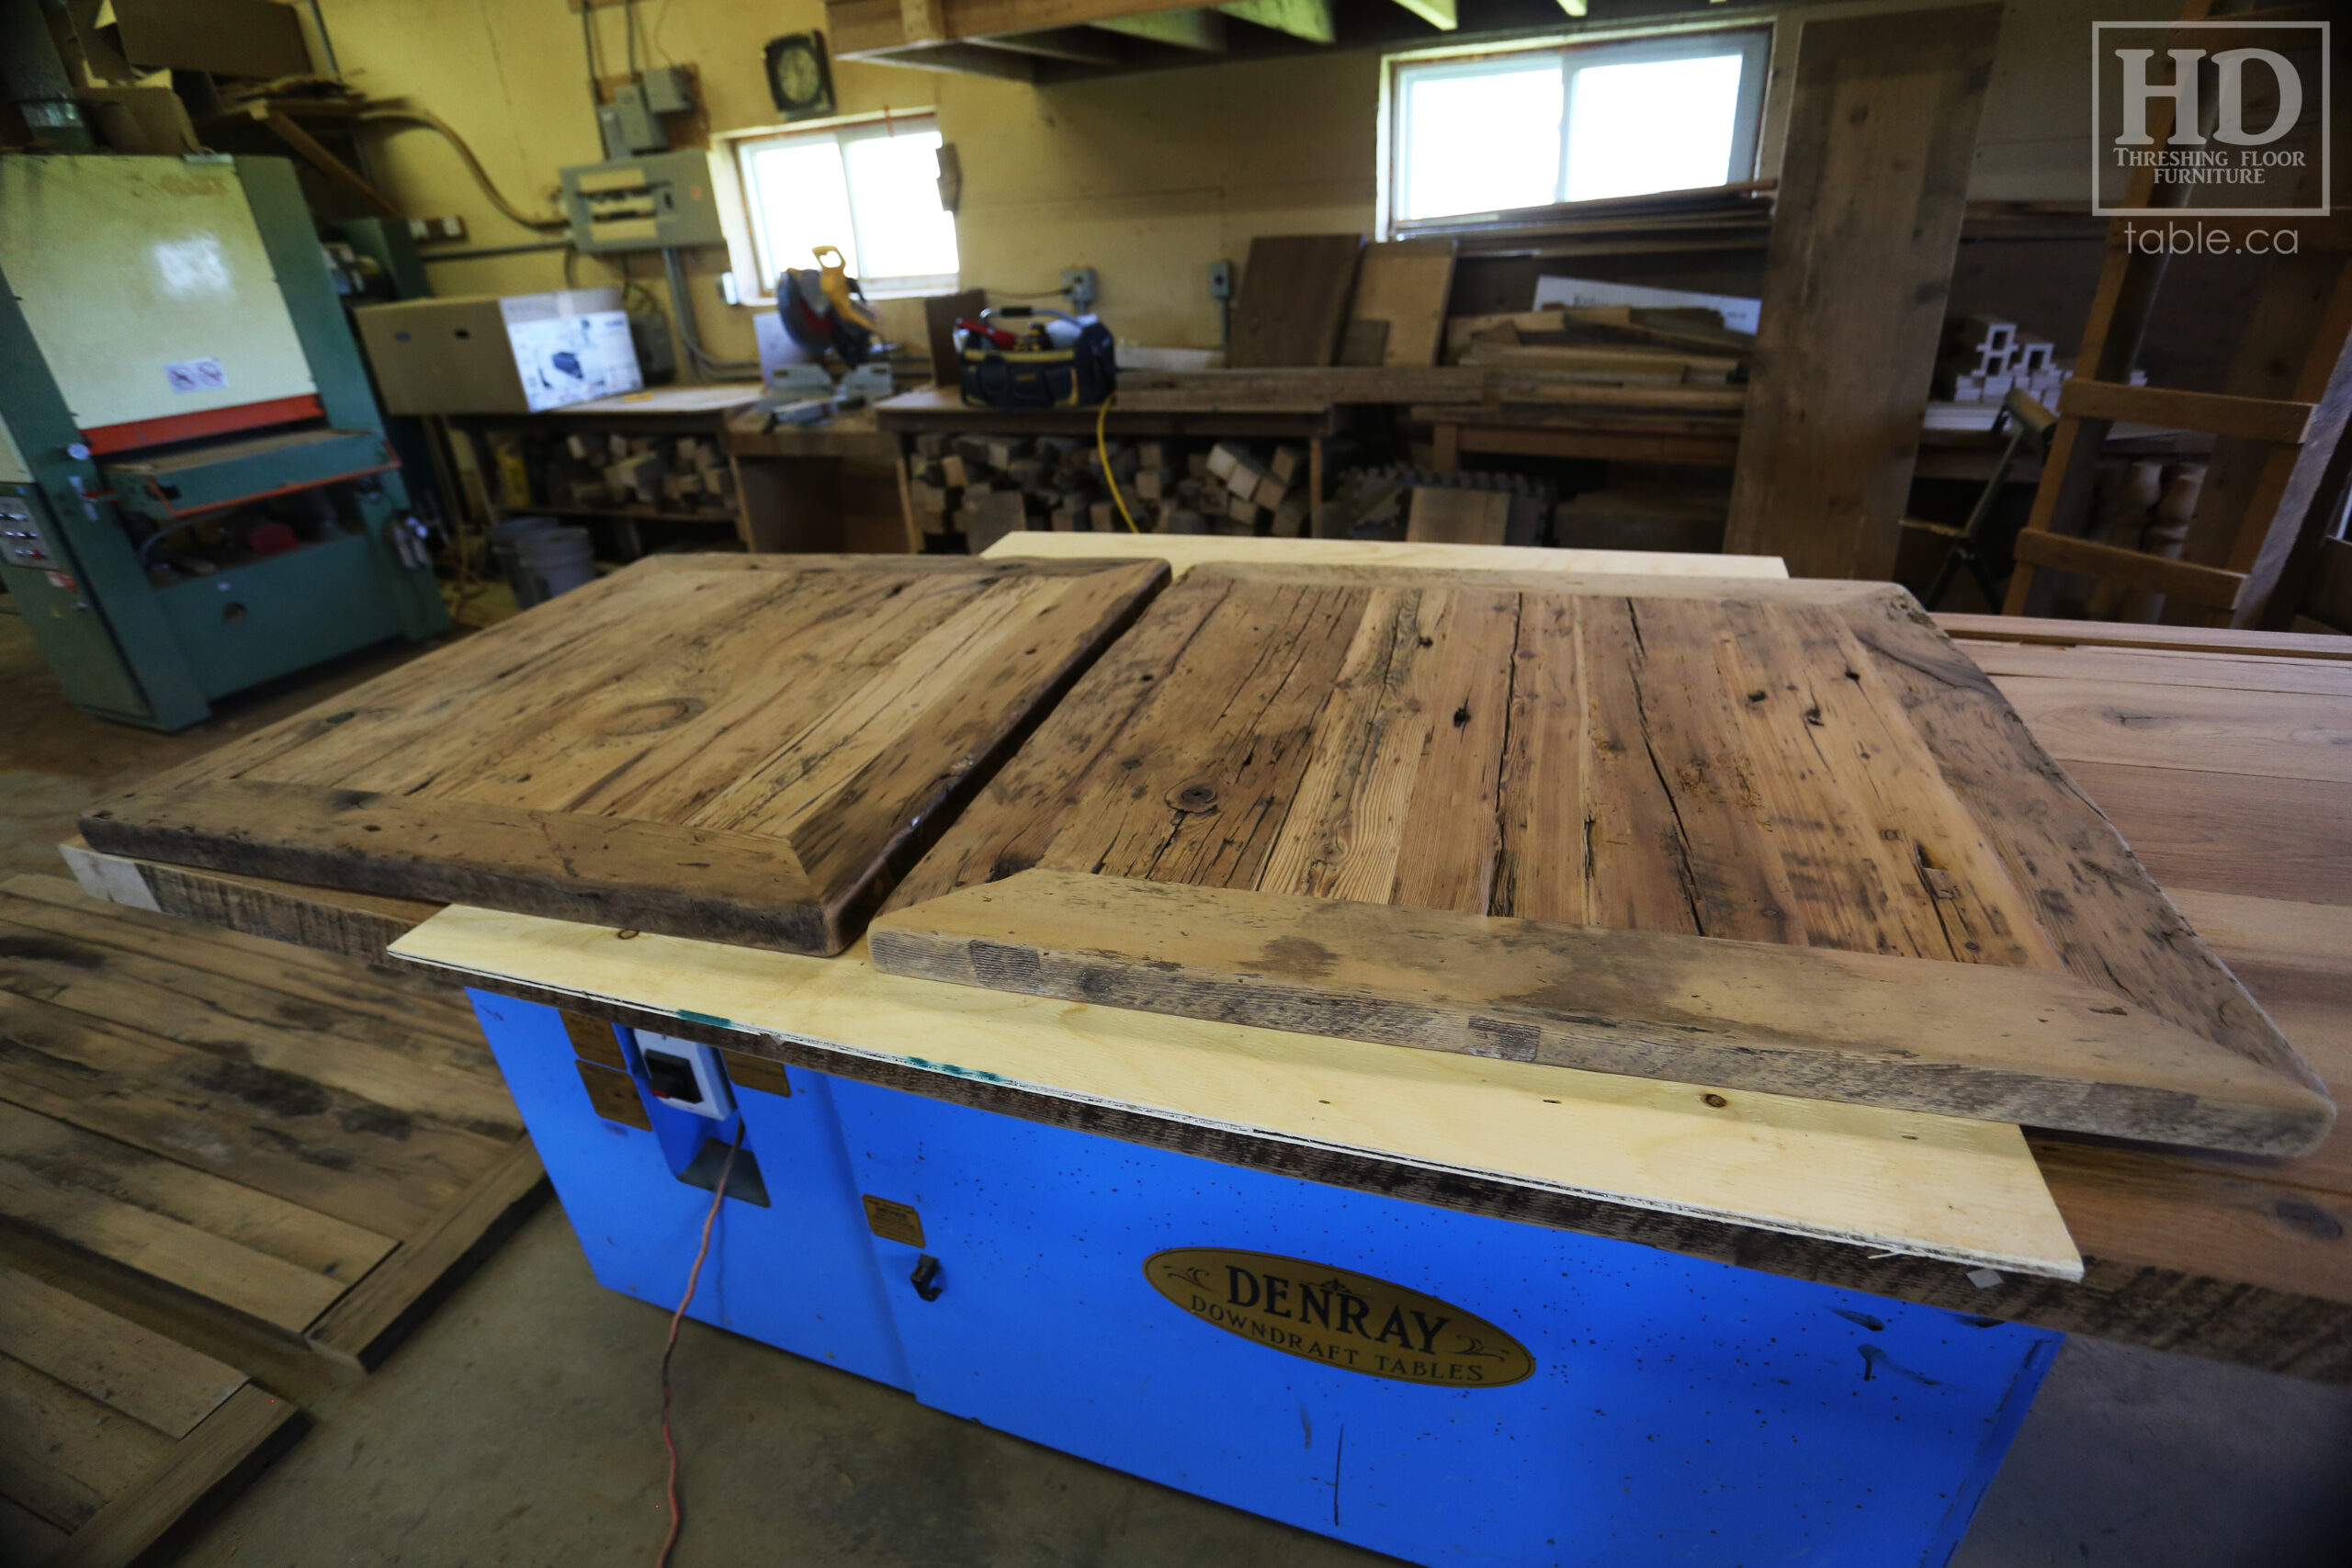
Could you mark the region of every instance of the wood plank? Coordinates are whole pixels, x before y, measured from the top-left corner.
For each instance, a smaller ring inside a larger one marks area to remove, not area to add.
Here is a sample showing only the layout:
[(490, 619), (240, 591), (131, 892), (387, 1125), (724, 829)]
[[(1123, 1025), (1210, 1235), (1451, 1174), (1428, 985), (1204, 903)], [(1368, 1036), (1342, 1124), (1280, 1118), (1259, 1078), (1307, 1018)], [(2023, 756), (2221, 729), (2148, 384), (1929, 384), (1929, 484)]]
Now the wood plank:
[(2173, 430), (2193, 431), (2275, 444), (2301, 445), (2307, 439), (2317, 407), (2312, 403), (2219, 393), (2199, 393), (2075, 376), (2062, 389), (2059, 412), (2065, 416), (2130, 422)]
[(2294, 693), (2352, 699), (2352, 665), (2345, 661), (2285, 658), (2253, 658), (2177, 650), (2119, 650), (2098, 647), (1961, 640), (1958, 646), (1984, 671), (1992, 676), (2095, 681), (2127, 685), (2190, 686), (2238, 691)]
[(115, 1497), (130, 1490), (174, 1446), (170, 1438), (5, 1354), (0, 1354), (0, 1491), (62, 1530), (78, 1531)]
[(1322, 566), (1363, 565), (1413, 568), (1425, 573), (1483, 570), (1579, 576), (1786, 579), (1785, 568), (1775, 557), (1424, 544), (1397, 541), (1273, 538), (1245, 536), (1150, 535), (1082, 535), (1032, 531), (1009, 534), (988, 549), (989, 558), (1016, 558), (1033, 559), (1091, 557), (1165, 559), (1178, 580), (1198, 565)]
[(2064, 975), (1719, 939), (1603, 930), (1313, 897), (1165, 884), (1037, 870), (885, 916), (870, 931), (875, 965), (889, 974), (1447, 1052), (2271, 1154), (2314, 1148), (2334, 1117), (2326, 1096)]
[(1933, 619), (1952, 637), (2068, 646), (2164, 649), (2262, 657), (2278, 656), (2352, 660), (2352, 636), (2312, 633), (2277, 633), (2236, 629), (2090, 622), (1991, 615), (1939, 614)]
[[(254, 987), (130, 954), (65, 943), (35, 931), (14, 936), (0, 920), (0, 986), (27, 998), (203, 1051), (220, 1060), (295, 1076), (360, 1098), (396, 1113), (429, 1117), (458, 1129), (510, 1138), (521, 1124), (501, 1084), (484, 1077), (478, 1049), (463, 1051), (428, 1036), (409, 1036), (365, 1020), (300, 1006)], [(220, 1093), (236, 1075), (232, 1067), (220, 1078)], [(322, 1037), (332, 1039), (334, 1049), (321, 1049)]]
[(322, 1314), (306, 1336), (310, 1343), (322, 1353), (349, 1365), (371, 1369), (462, 1280), (470, 1268), (498, 1245), (547, 1192), (544, 1169), (528, 1140), (519, 1140), (502, 1161), (421, 1229), (406, 1237), (401, 1247)]
[(1796, 79), (1766, 266), (1765, 299), (1725, 542), (1726, 550), (1782, 555), (1798, 575), (1890, 579), (1955, 256), (2000, 7), (1982, 5), (1945, 7), (1930, 14), (1806, 20), (1796, 42)]
[(135, 908), (152, 908), (166, 916), (259, 939), (372, 962), (395, 939), (444, 906), (437, 903), (396, 899), (113, 855), (92, 849), (77, 837), (60, 847), (85, 893)]
[[(402, 939), (394, 954), (491, 988), (714, 1042), (811, 1068), (1319, 1179), (1370, 1156), (1410, 1185), (1407, 1171), (1470, 1174), (1522, 1196), (1580, 1194), (1656, 1215), (1739, 1216), (1743, 1224), (1945, 1258), (2007, 1258), (1995, 1266), (2066, 1277), (2076, 1265), (2012, 1127), (1744, 1093), (1727, 1114), (1689, 1086), (1430, 1052), (1384, 1052), (1307, 1035), (896, 978), (876, 972), (858, 951), (829, 962), (651, 934), (620, 942), (612, 931), (453, 906)], [(1432, 1201), (1460, 1201), (1458, 1180), (1428, 1185)]]
[(0, 1100), (380, 1234), (395, 1237), (413, 1231), (498, 1160), (507, 1141), (462, 1131), (331, 1088), (300, 1074), (248, 1064), (164, 1042), (21, 997), (0, 994)]
[(0, 1105), (0, 1219), (99, 1256), (288, 1331), (300, 1333), (391, 1248), (392, 1241), (284, 1201), (56, 1123), (10, 1106)]
[(1449, 239), (1389, 241), (1371, 244), (1363, 252), (1350, 316), (1351, 323), (1379, 321), (1386, 327), (1379, 363), (1385, 366), (1434, 366), (1443, 344), (1454, 268), (1455, 242)]
[(2352, 715), (2340, 697), (2298, 693), (2224, 691), (2211, 688), (2006, 676), (1995, 682), (2054, 756), (2066, 762), (2102, 762), (2352, 784)]
[(2077, 536), (2037, 530), (2021, 531), (2016, 544), (2016, 558), (2024, 565), (2085, 572), (2100, 580), (2165, 595), (2169, 599), (2218, 610), (2229, 610), (2237, 604), (2245, 589), (2245, 575)]
[(1252, 241), (1234, 307), (1226, 362), (1236, 368), (1330, 366), (1336, 355), (1363, 241), (1361, 234), (1260, 236)]
[(254, 1472), (307, 1427), (308, 1420), (295, 1405), (249, 1383), (93, 1517), (42, 1568), (112, 1568), (133, 1562), (208, 1496), (236, 1484)]
[(2330, 905), (2352, 905), (2352, 786), (2298, 779), (2274, 779), (2254, 774), (2071, 761), (2065, 771), (2109, 818), (2160, 884), (2169, 890), (2206, 889)]
[(175, 1439), (184, 1437), (247, 1382), (243, 1372), (74, 1297), (17, 1269), (0, 1266), (0, 1352)]
[(459, 994), (382, 967), (370, 970), (319, 953), (97, 900), (62, 877), (21, 874), (0, 881), (0, 917), (12, 926), (51, 932), (69, 942), (129, 954), (240, 982), (302, 1005), (368, 1021), (360, 1037), (376, 1038), (386, 1026), (447, 1044), (442, 1058), (454, 1065), (477, 1066), (485, 1081), (497, 1080), (478, 1024)]
[[(656, 557), (569, 596), (561, 615), (515, 617), (93, 807), (83, 831), (95, 849), (146, 859), (414, 900), (467, 900), (817, 951), (838, 951), (871, 903), (1166, 577), (1158, 565), (933, 561), (919, 557)], [(734, 829), (702, 822), (700, 813), (747, 780), (789, 777), (811, 781), (783, 815)], [(943, 660), (965, 677), (931, 707), (891, 706), (888, 692), (916, 689)]]

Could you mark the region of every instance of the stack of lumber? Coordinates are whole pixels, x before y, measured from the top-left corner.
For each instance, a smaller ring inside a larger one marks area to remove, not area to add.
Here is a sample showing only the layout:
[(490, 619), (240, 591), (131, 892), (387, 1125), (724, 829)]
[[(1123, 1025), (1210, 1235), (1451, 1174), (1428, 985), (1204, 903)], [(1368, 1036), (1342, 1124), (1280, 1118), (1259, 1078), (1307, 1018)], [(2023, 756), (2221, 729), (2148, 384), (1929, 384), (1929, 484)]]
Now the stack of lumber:
[[(709, 512), (716, 517), (731, 513), (735, 505), (734, 478), (725, 455), (709, 440), (690, 435), (669, 438), (575, 433), (550, 457), (547, 467), (545, 504), (575, 509), (651, 512)], [(512, 506), (535, 504), (530, 497), (509, 497)]]
[(1868, 583), (1591, 578), (1303, 567), (1196, 569), (1158, 598), (1120, 649), (1080, 682), (898, 891), (869, 933), (873, 961), (887, 973), (1397, 1045), (2263, 1154), (2307, 1153), (2324, 1139), (2334, 1110), (2318, 1080), (1977, 670), (1897, 587)]
[(1120, 379), (1120, 407), (1152, 412), (1231, 412), (1320, 409), (1333, 404), (1374, 403), (1637, 411), (1736, 419), (1744, 405), (1754, 336), (1724, 327), (1713, 310), (1599, 306), (1448, 319), (1442, 353), (1446, 365), (1124, 372)]
[(1587, 257), (1667, 252), (1753, 251), (1764, 249), (1769, 242), (1777, 181), (1768, 179), (1724, 186), (1554, 205), (1499, 213), (1455, 234), (1459, 254), (1465, 256)]
[(1024, 531), (1125, 532), (1131, 523), (1137, 532), (1303, 536), (1309, 517), (1308, 454), (1300, 445), (1170, 439), (1112, 440), (1102, 445), (1075, 437), (923, 434), (916, 436), (907, 494), (913, 514), (928, 536), (961, 536), (967, 552), (978, 556), (1008, 533)]

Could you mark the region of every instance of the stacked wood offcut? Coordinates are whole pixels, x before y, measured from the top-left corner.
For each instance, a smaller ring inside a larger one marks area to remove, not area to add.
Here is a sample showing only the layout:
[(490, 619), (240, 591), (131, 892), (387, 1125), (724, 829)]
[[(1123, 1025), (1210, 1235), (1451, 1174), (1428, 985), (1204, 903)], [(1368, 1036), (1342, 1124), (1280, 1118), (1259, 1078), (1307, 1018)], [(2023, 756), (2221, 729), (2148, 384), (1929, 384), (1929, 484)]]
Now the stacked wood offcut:
[(672, 438), (637, 437), (599, 434), (574, 434), (548, 460), (544, 498), (516, 499), (515, 503), (621, 512), (730, 513), (735, 506), (734, 476), (724, 454), (709, 440), (689, 435)]
[(1446, 325), (1442, 365), (1124, 372), (1118, 392), (1121, 408), (1137, 411), (1230, 412), (1319, 409), (1335, 403), (1508, 406), (1631, 411), (1736, 419), (1743, 407), (1755, 336), (1723, 326), (1719, 313), (1704, 309), (1579, 306), (1515, 313), (1450, 318)]
[(1311, 510), (1308, 453), (1303, 446), (1235, 441), (1114, 440), (1101, 445), (1080, 437), (924, 434), (917, 437), (910, 468), (909, 502), (925, 534), (961, 540), (968, 553), (978, 554), (1007, 533), (1018, 531), (1113, 532), (1149, 532), (1303, 536)]
[(1766, 180), (1734, 186), (1563, 204), (1501, 213), (1456, 236), (1457, 254), (1465, 256), (1528, 255), (1555, 258), (1607, 256), (1671, 251), (1676, 253), (1762, 251), (1769, 242), (1777, 181)]

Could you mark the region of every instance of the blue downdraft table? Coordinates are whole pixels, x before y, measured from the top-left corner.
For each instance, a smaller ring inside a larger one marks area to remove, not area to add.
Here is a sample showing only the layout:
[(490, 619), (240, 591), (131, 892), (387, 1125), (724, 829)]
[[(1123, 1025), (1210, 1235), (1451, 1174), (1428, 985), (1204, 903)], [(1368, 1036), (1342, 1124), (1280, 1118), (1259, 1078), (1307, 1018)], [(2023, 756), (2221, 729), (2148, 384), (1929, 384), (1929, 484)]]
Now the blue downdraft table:
[[(1622, 1241), (1325, 1185), (731, 1053), (724, 1117), (682, 1110), (650, 1091), (646, 1050), (670, 1060), (694, 1044), (476, 988), (475, 1010), (600, 1283), (668, 1309), (681, 1293), (723, 1151), (741, 1131), (741, 1145), (692, 1317), (910, 1393), (927, 1405), (1137, 1475), (1421, 1564), (1942, 1563), (1958, 1543), (2063, 1338), (2052, 1331), (1777, 1276)], [(590, 1094), (583, 1081), (625, 1070), (637, 1110)]]

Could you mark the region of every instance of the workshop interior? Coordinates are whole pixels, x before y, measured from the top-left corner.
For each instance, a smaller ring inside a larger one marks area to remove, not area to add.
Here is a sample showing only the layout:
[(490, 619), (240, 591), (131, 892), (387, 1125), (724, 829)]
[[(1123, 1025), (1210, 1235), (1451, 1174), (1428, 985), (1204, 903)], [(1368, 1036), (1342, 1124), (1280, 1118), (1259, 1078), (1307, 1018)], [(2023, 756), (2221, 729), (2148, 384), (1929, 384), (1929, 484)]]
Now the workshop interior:
[(0, 1565), (447, 1562), (1560, 1568), (1576, 1564), (2322, 1567), (2352, 1558), (2352, 1146), (2333, 1098), (2352, 1071), (2352, 253), (2346, 19), (2334, 6), (2218, 0), (0, 0)]

